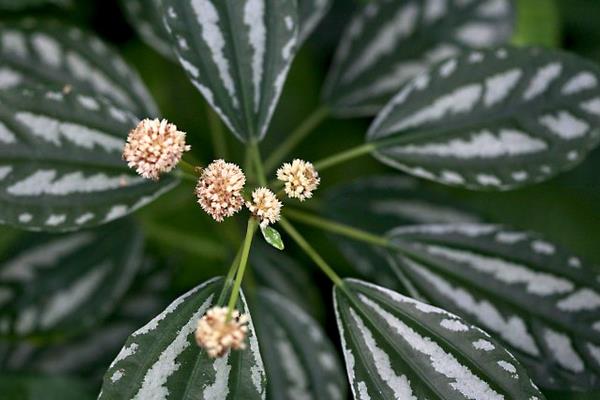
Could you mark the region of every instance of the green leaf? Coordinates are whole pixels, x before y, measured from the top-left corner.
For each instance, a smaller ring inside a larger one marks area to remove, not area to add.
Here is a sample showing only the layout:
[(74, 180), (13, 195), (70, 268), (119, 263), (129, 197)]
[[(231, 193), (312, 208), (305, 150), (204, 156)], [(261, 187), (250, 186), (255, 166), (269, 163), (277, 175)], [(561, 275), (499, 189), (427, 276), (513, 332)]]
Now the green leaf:
[(543, 399), (544, 397), (532, 383), (523, 367), (504, 349), (484, 332), (466, 323), (455, 315), (384, 288), (360, 281), (346, 279), (343, 288), (336, 287), (334, 291), (335, 308), (348, 374), (355, 399), (442, 399), (447, 400), (470, 399)]
[(394, 255), (393, 262), (397, 264), (424, 298), (431, 303), (445, 308), (480, 326), (498, 339), (528, 368), (535, 382), (542, 387), (564, 390), (587, 390), (600, 387), (600, 275), (578, 257), (534, 234), (493, 225), (474, 224), (428, 225), (399, 228), (391, 232), (390, 237), (403, 250)]
[(333, 346), (320, 326), (302, 309), (282, 295), (269, 289), (260, 289), (257, 294), (256, 308), (254, 312), (258, 335), (268, 377), (267, 398), (285, 400), (302, 399), (325, 400), (346, 400), (346, 379)]
[(375, 149), (375, 156), (384, 163), (414, 175), (446, 184), (480, 190), (507, 190), (546, 180), (578, 164), (597, 143), (600, 137), (600, 71), (596, 65), (573, 55), (557, 51), (534, 48), (521, 49), (508, 47), (491, 51), (473, 52), (444, 62), (407, 84), (379, 115), (369, 130), (367, 140)]
[(0, 22), (0, 89), (10, 88), (24, 83), (72, 87), (76, 91), (105, 96), (118, 106), (132, 112), (139, 118), (158, 116), (156, 105), (136, 72), (131, 69), (117, 53), (94, 35), (83, 31), (78, 28), (55, 22), (33, 20), (29, 19), (18, 23)]
[(283, 295), (288, 299), (299, 305), (306, 311), (314, 315), (315, 312), (321, 311), (322, 307), (323, 301), (313, 279), (308, 273), (308, 268), (300, 264), (286, 253), (276, 250), (270, 246), (265, 245), (258, 241), (254, 241), (250, 256), (250, 261), (254, 275), (259, 285), (271, 289)]
[(298, 16), (296, 0), (163, 0), (166, 23), (179, 60), (194, 85), (198, 89), (235, 135), (242, 141), (262, 139), (266, 133), (283, 88), (292, 61), (295, 55), (298, 38)]
[(0, 337), (42, 337), (46, 339), (73, 335), (90, 328), (113, 312), (135, 277), (142, 263), (142, 236), (140, 231), (126, 220), (95, 230), (60, 236), (39, 234), (26, 234), (0, 262)]
[[(379, 175), (362, 178), (351, 183), (338, 186), (327, 193), (324, 213), (330, 218), (342, 223), (382, 236), (391, 229), (402, 225), (428, 223), (481, 222), (481, 217), (470, 210), (451, 201), (448, 197), (428, 190), (422, 181), (409, 177), (389, 175)], [(408, 286), (403, 278), (401, 270), (381, 267), (387, 264), (387, 255), (382, 249), (363, 243), (336, 236), (334, 242), (359, 275), (380, 285), (398, 290), (402, 287), (399, 283), (404, 282), (404, 286)]]
[[(243, 399), (251, 400), (264, 398), (266, 381), (262, 361), (252, 323), (250, 321), (248, 336), (248, 349), (241, 351), (231, 351), (224, 357), (212, 359), (196, 345), (194, 335), (197, 322), (214, 303), (223, 285), (221, 278), (216, 278), (200, 285), (178, 298), (161, 313), (146, 325), (132, 334), (106, 374), (99, 400), (114, 399), (154, 398), (167, 399), (198, 398)], [(237, 308), (244, 314), (248, 310), (242, 295)]]
[(348, 116), (374, 115), (383, 107), (405, 82), (423, 72), (431, 65), (466, 50), (490, 47), (503, 43), (509, 39), (512, 31), (514, 11), (510, 0), (477, 0), (473, 1), (419, 0), (392, 1), (382, 0), (371, 0), (352, 19), (343, 35), (326, 85), (325, 100), (336, 115)]
[(0, 378), (0, 392), (3, 399), (18, 400), (88, 400), (93, 398), (83, 383), (77, 379), (60, 377), (51, 377), (31, 375), (3, 374)]
[[(4, 371), (29, 371), (42, 374), (63, 375), (74, 375), (92, 379), (96, 382), (100, 382), (109, 364), (117, 355), (126, 339), (140, 326), (144, 324), (168, 305), (167, 289), (170, 283), (170, 275), (166, 265), (147, 258), (143, 269), (136, 277), (125, 297), (120, 301), (115, 311), (100, 325), (95, 326), (67, 340), (51, 344), (28, 341), (10, 342), (0, 342), (0, 369)], [(8, 343), (8, 348), (2, 348), (2, 343)]]
[(58, 89), (20, 88), (0, 92), (0, 195), (0, 222), (24, 229), (52, 231), (69, 231), (106, 223), (129, 214), (152, 201), (161, 194), (171, 189), (178, 181), (166, 175), (157, 183), (141, 178), (122, 161), (122, 151), (128, 131), (139, 122), (133, 115), (101, 98), (94, 98), (75, 90), (65, 94)]
[[(518, 11), (517, 16), (516, 31), (510, 43), (518, 45), (538, 45), (548, 47), (560, 47), (561, 43), (561, 34), (563, 18), (555, 0), (517, 0), (516, 7)], [(538, 23), (543, 20), (543, 24)]]
[(325, 16), (333, 4), (333, 0), (298, 0), (299, 16), (300, 21), (299, 36), (299, 43), (304, 43), (317, 27), (321, 21)]
[(121, 5), (127, 19), (144, 43), (152, 48), (165, 57), (175, 60), (176, 57), (172, 49), (169, 35), (162, 21), (161, 0), (124, 0), (120, 0)]
[(279, 250), (284, 250), (284, 246), (285, 247), (280, 234), (277, 230), (271, 227), (267, 226), (268, 227), (261, 227), (261, 232), (266, 242), (273, 247)]

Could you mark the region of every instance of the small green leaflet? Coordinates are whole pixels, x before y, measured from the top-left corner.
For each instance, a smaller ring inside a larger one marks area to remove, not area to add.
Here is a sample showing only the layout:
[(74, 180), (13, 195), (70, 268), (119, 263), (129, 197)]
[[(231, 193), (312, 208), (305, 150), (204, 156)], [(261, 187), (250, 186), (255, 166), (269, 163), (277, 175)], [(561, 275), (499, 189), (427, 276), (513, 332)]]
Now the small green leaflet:
[(380, 113), (368, 132), (367, 140), (373, 147), (375, 156), (384, 163), (416, 176), (446, 184), (480, 190), (508, 190), (546, 180), (579, 164), (597, 144), (600, 136), (600, 69), (592, 63), (573, 55), (549, 49), (504, 47), (495, 50), (471, 52), (443, 62), (405, 85), (398, 94)]
[(466, 50), (490, 47), (505, 43), (512, 33), (514, 12), (511, 0), (407, 0), (401, 1), (379, 0), (369, 0), (351, 21), (342, 37), (325, 89), (325, 101), (335, 114), (343, 116), (368, 116), (376, 114), (408, 80), (426, 71), (429, 66)]
[(99, 225), (122, 217), (149, 203), (161, 194), (171, 189), (178, 181), (173, 177), (165, 176), (157, 183), (140, 178), (122, 161), (122, 151), (128, 131), (136, 126), (138, 121), (132, 114), (102, 98), (94, 98), (75, 89), (65, 94), (58, 88), (19, 87), (0, 92), (0, 222), (24, 229), (63, 232)]
[(78, 28), (51, 21), (44, 21), (28, 19), (19, 23), (9, 22), (0, 22), (0, 89), (11, 88), (24, 83), (61, 86), (65, 86), (79, 92), (86, 92), (94, 97), (105, 96), (118, 106), (132, 112), (140, 118), (158, 116), (157, 107), (137, 73), (133, 71), (117, 53), (94, 35), (83, 31)]
[[(433, 223), (481, 222), (481, 218), (471, 211), (455, 203), (445, 196), (428, 190), (424, 182), (411, 177), (394, 175), (376, 175), (362, 178), (351, 183), (337, 186), (327, 193), (324, 212), (326, 216), (339, 222), (382, 236), (391, 229), (408, 224)], [(387, 264), (385, 251), (380, 248), (338, 236), (336, 236), (334, 242), (350, 264), (361, 277), (386, 287), (398, 290), (403, 286), (409, 286), (404, 279), (400, 268), (383, 268)]]
[(390, 238), (401, 248), (392, 259), (408, 278), (414, 287), (427, 302), (445, 308), (482, 327), (500, 341), (527, 367), (534, 381), (541, 387), (562, 390), (590, 390), (600, 388), (600, 276), (596, 270), (578, 257), (535, 234), (493, 225), (475, 224), (454, 224), (450, 225), (424, 225), (398, 228), (390, 233)]
[(258, 290), (256, 307), (254, 312), (258, 335), (268, 378), (267, 399), (282, 399), (346, 400), (346, 380), (334, 349), (322, 328), (302, 309), (282, 295), (272, 290), (263, 288)]
[(54, 377), (25, 374), (7, 374), (3, 373), (0, 377), (0, 392), (3, 399), (12, 400), (92, 400), (93, 398), (88, 391), (84, 382), (77, 379), (71, 378), (52, 376)]
[(170, 33), (175, 53), (191, 81), (236, 136), (243, 141), (262, 139), (266, 133), (283, 88), (288, 72), (295, 54), (298, 41), (298, 12), (295, 0), (163, 0), (167, 29)]
[(452, 314), (381, 287), (357, 280), (345, 279), (343, 288), (335, 287), (334, 292), (335, 308), (348, 375), (355, 399), (397, 400), (401, 399), (464, 400), (470, 399), (485, 400), (540, 400), (544, 398), (528, 377), (525, 369), (510, 354), (484, 332)]
[(299, 36), (299, 43), (304, 43), (313, 32), (332, 6), (333, 0), (298, 0), (299, 16), (300, 21)]
[(161, 0), (120, 0), (121, 5), (128, 20), (142, 40), (149, 46), (165, 57), (172, 59), (176, 58), (172, 50), (169, 35), (162, 21)]
[[(187, 398), (192, 399), (232, 399), (262, 400), (265, 396), (266, 378), (257, 340), (252, 322), (250, 322), (247, 341), (248, 349), (241, 351), (231, 351), (223, 357), (215, 359), (210, 358), (196, 345), (194, 334), (198, 321), (215, 302), (223, 286), (223, 278), (215, 278), (200, 285), (178, 298), (150, 322), (132, 334), (119, 354), (106, 373), (99, 400), (116, 399), (149, 399), (162, 400)], [(249, 312), (242, 294), (237, 307), (243, 314)]]
[(261, 232), (266, 242), (273, 247), (279, 250), (284, 250), (284, 244), (281, 237), (280, 233), (275, 229), (269, 226), (263, 227), (261, 225)]
[(96, 230), (64, 235), (27, 234), (0, 260), (0, 337), (18, 338), (34, 336), (47, 339), (58, 337), (71, 336), (93, 326), (113, 312), (134, 279), (143, 262), (142, 249), (143, 239), (140, 231), (128, 221), (122, 221)]

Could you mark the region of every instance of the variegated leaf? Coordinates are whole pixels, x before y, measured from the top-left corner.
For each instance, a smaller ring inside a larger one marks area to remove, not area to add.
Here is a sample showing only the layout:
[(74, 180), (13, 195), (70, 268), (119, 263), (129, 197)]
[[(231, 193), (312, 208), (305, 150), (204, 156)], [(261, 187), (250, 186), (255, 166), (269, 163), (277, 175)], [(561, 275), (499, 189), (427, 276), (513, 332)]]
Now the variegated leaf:
[(45, 376), (25, 374), (3, 374), (0, 377), (0, 398), (8, 400), (90, 400), (94, 398), (84, 383), (78, 379), (52, 376)]
[[(392, 228), (409, 224), (434, 223), (480, 222), (482, 217), (441, 195), (432, 193), (418, 180), (414, 178), (388, 175), (366, 177), (337, 187), (328, 192), (325, 202), (325, 215), (337, 221), (376, 234), (383, 235)], [(382, 249), (341, 237), (335, 237), (335, 242), (339, 249), (359, 275), (380, 285), (398, 290), (409, 283), (404, 280), (401, 269), (385, 268), (387, 255)]]
[(147, 260), (143, 269), (136, 277), (129, 291), (119, 303), (116, 309), (103, 323), (66, 340), (51, 344), (27, 341), (9, 342), (8, 348), (4, 348), (0, 341), (0, 371), (29, 371), (42, 374), (82, 376), (100, 381), (110, 363), (118, 353), (126, 339), (141, 325), (148, 321), (168, 305), (167, 294), (170, 278), (169, 274), (164, 265)]
[(573, 55), (549, 49), (508, 47), (495, 50), (468, 53), (444, 62), (408, 83), (380, 114), (369, 130), (367, 140), (375, 149), (375, 156), (384, 163), (417, 176), (450, 185), (482, 190), (506, 190), (546, 180), (578, 164), (597, 143), (600, 137), (600, 69), (592, 63)]
[(100, 98), (93, 98), (74, 89), (65, 94), (60, 89), (24, 88), (20, 87), (0, 92), (0, 222), (28, 230), (67, 231), (103, 224), (124, 216), (143, 206), (174, 186), (177, 182), (174, 178), (166, 176), (158, 183), (145, 180), (130, 170), (122, 159), (122, 151), (128, 131), (137, 124), (137, 119), (130, 113)]
[(343, 288), (336, 287), (334, 291), (335, 308), (348, 375), (355, 399), (366, 400), (406, 399), (481, 400), (539, 400), (544, 398), (528, 377), (526, 371), (511, 354), (481, 330), (468, 324), (455, 315), (384, 288), (360, 281), (346, 279)]
[(511, 36), (513, 21), (513, 12), (511, 0), (371, 0), (357, 13), (349, 24), (341, 40), (327, 84), (325, 94), (326, 101), (337, 115), (348, 116), (374, 115), (384, 106), (406, 81), (425, 71), (431, 65), (469, 49), (478, 49), (502, 44)]
[[(198, 321), (216, 301), (223, 286), (221, 278), (216, 278), (200, 285), (178, 298), (150, 322), (132, 334), (121, 351), (106, 373), (99, 400), (116, 399), (146, 399), (150, 398), (158, 400), (190, 398), (199, 399), (265, 399), (266, 380), (258, 343), (252, 322), (249, 323), (248, 348), (242, 351), (231, 351), (223, 357), (212, 359), (196, 345), (194, 334)], [(248, 312), (245, 300), (242, 295), (237, 308), (242, 312)]]
[(298, 0), (300, 25), (299, 32), (299, 43), (303, 43), (313, 32), (329, 10), (334, 0)]
[(500, 341), (525, 365), (535, 382), (542, 387), (563, 390), (587, 390), (600, 388), (600, 274), (578, 257), (534, 234), (491, 225), (476, 224), (428, 225), (399, 228), (391, 232), (391, 238), (402, 250), (392, 258), (426, 300), (434, 304), (444, 307), (486, 330)]
[(93, 34), (87, 33), (77, 28), (54, 22), (32, 20), (28, 19), (18, 23), (0, 22), (0, 89), (11, 88), (24, 83), (63, 86), (79, 92), (105, 96), (118, 106), (132, 112), (140, 118), (157, 116), (158, 112), (155, 104), (136, 72), (131, 69), (118, 54)]
[(0, 337), (54, 337), (71, 336), (91, 327), (112, 313), (132, 282), (142, 263), (142, 236), (140, 231), (127, 220), (95, 230), (60, 236), (35, 234), (26, 234), (0, 262)]
[(174, 59), (176, 58), (172, 50), (169, 35), (164, 26), (161, 5), (162, 0), (120, 0), (121, 5), (128, 20), (145, 43), (167, 58)]
[(305, 399), (320, 400), (345, 400), (347, 391), (345, 378), (333, 346), (318, 323), (302, 309), (282, 295), (269, 289), (259, 289), (257, 296), (257, 301), (254, 316), (268, 379), (267, 395), (268, 399), (289, 400)]
[(236, 136), (243, 141), (263, 139), (266, 132), (282, 91), (290, 66), (295, 54), (298, 40), (298, 12), (295, 0), (163, 0), (167, 29), (170, 33), (178, 59), (193, 83)]

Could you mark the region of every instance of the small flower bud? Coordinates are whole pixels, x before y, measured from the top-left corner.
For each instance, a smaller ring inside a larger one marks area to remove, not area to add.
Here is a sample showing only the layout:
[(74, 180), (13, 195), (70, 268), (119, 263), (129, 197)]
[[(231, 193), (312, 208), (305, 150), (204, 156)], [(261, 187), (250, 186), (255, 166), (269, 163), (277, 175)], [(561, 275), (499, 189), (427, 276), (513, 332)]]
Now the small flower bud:
[(236, 350), (246, 348), (245, 340), (248, 330), (249, 317), (245, 314), (241, 315), (238, 310), (234, 310), (231, 315), (231, 319), (227, 322), (227, 315), (228, 309), (225, 307), (212, 307), (198, 322), (195, 334), (197, 344), (201, 347), (205, 349), (210, 357), (215, 358), (224, 356), (230, 348)]
[(230, 217), (242, 209), (244, 202), (242, 192), (246, 179), (244, 173), (237, 164), (228, 163), (223, 160), (216, 160), (207, 166), (203, 171), (195, 190), (199, 203), (204, 211), (208, 213), (212, 218), (218, 222), (222, 222), (226, 217)]
[(163, 119), (162, 121), (158, 119), (144, 119), (139, 123), (137, 127), (130, 131), (123, 152), (123, 159), (127, 162), (129, 167), (135, 169), (137, 173), (145, 178), (155, 180), (159, 179), (160, 174), (169, 172), (176, 167), (182, 157), (184, 152), (189, 151), (191, 147), (185, 144), (185, 140), (186, 134), (178, 130), (176, 126)]
[(260, 226), (264, 228), (270, 224), (273, 224), (279, 221), (282, 204), (271, 190), (263, 187), (254, 190), (252, 194), (252, 202), (247, 202), (247, 207), (255, 217), (259, 219), (260, 223)]
[(297, 159), (296, 159), (291, 163), (285, 163), (277, 172), (277, 178), (281, 181), (285, 183), (285, 193), (291, 198), (297, 198), (301, 201), (311, 198), (314, 190), (316, 190), (320, 183), (320, 178), (312, 163)]

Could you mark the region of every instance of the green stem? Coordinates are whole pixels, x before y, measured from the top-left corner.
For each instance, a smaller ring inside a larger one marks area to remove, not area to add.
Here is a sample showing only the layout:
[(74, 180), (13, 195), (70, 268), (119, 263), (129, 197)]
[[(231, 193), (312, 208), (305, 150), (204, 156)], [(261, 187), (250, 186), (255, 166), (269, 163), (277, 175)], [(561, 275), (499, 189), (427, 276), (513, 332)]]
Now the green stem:
[(327, 106), (323, 105), (318, 108), (303, 121), (278, 147), (267, 159), (265, 162), (265, 169), (269, 172), (274, 170), (292, 150), (329, 116), (330, 112)]
[(323, 229), (330, 232), (351, 238), (355, 240), (364, 242), (381, 247), (389, 247), (393, 244), (387, 238), (364, 231), (342, 224), (322, 218), (318, 216), (303, 211), (292, 209), (287, 206), (284, 212), (287, 217), (302, 223)]
[(181, 159), (178, 165), (179, 169), (187, 174), (189, 174), (193, 176), (198, 176), (198, 171), (196, 167), (183, 159)]
[(318, 253), (304, 238), (285, 218), (282, 218), (279, 223), (290, 236), (297, 244), (313, 261), (332, 281), (337, 286), (343, 288), (344, 284), (342, 280), (320, 255)]
[(216, 304), (220, 306), (224, 303), (227, 294), (233, 283), (235, 273), (238, 268), (240, 261), (242, 251), (242, 247), (240, 247), (229, 269), (226, 277), (224, 283), (223, 288)]
[(268, 183), (267, 183), (265, 171), (262, 163), (262, 159), (260, 153), (258, 142), (252, 140), (250, 147), (251, 156), (253, 160), (258, 182), (261, 186), (267, 187)]
[(250, 249), (255, 232), (257, 228), (257, 221), (251, 217), (248, 222), (246, 234), (243, 245), (236, 277), (229, 301), (228, 306), (227, 320), (230, 320), (234, 308), (237, 303), (241, 286), (248, 260)]
[(217, 114), (213, 111), (211, 107), (207, 105), (206, 108), (208, 120), (209, 128), (214, 149), (216, 158), (227, 159), (228, 155), (227, 146), (224, 129), (222, 124)]
[(376, 149), (376, 145), (373, 143), (367, 143), (356, 147), (333, 155), (319, 161), (314, 164), (315, 169), (320, 172), (326, 169), (339, 164), (347, 161), (370, 153)]

